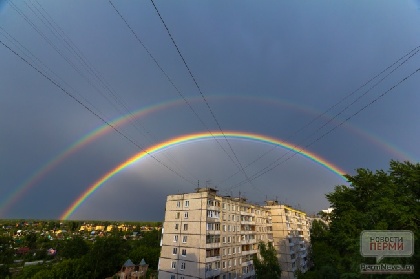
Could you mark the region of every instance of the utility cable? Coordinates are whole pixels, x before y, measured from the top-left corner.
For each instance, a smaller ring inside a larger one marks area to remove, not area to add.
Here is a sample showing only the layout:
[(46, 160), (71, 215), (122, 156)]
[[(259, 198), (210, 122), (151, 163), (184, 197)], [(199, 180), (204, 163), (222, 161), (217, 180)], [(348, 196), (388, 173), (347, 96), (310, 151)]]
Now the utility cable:
[(0, 39), (0, 43), (29, 66), (58, 88), (65, 94), (87, 110), (88, 111), (123, 137), (136, 147), (147, 154), (161, 165), (185, 181), (195, 186), (195, 183), (189, 180), (168, 166), (145, 149), (143, 148), (113, 125), (106, 120), (95, 112), (82, 101), (76, 97), (50, 77), (38, 68), (32, 64), (26, 59), (6, 44)]
[(254, 189), (256, 189), (249, 179), (249, 178), (236, 153), (233, 149), (231, 145), (223, 131), (221, 126), (214, 113), (210, 105), (200, 87), (197, 81), (189, 67), (179, 48), (174, 39), (170, 31), (153, 0), (150, 0), (161, 21), (165, 28), (183, 63), (199, 92), (203, 100), (212, 116), (213, 119), (217, 125), (225, 140), (228, 145), (230, 150), (234, 156), (239, 166), (241, 171)]
[(238, 165), (231, 156), (221, 144), (220, 142), (211, 131), (207, 125), (192, 106), (190, 102), (186, 98), (178, 88), (173, 81), (162, 67), (157, 60), (152, 54), (133, 29), (125, 18), (119, 11), (117, 7), (113, 4), (111, 0), (109, 2), (110, 4), (121, 19), (122, 19), (126, 26), (133, 35), (137, 41), (144, 49), (149, 56), (166, 78), (168, 81), (187, 105), (192, 112), (195, 116), (206, 129), (210, 135), (214, 138), (219, 146), (234, 164), (239, 168), (242, 166)]

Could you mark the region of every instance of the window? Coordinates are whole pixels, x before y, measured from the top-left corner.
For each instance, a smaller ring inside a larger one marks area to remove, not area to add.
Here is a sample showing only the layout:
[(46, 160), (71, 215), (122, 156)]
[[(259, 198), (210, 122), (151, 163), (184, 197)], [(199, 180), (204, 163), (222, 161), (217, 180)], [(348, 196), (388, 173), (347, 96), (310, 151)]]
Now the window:
[(181, 263), (181, 268), (179, 269), (184, 270), (186, 267), (186, 263), (184, 262)]
[(219, 218), (219, 216), (220, 212), (218, 211), (212, 210), (208, 210), (207, 213), (207, 217), (214, 218)]
[(178, 230), (179, 224), (175, 224), (175, 230)]
[(173, 250), (173, 255), (176, 255), (177, 253), (177, 249), (179, 248), (174, 247)]
[(208, 223), (207, 222), (206, 227), (208, 231), (212, 231), (216, 230), (219, 231), (220, 229), (220, 223)]
[(180, 200), (179, 202), (178, 200), (176, 206), (178, 208), (180, 208), (181, 204)]
[(226, 250), (228, 251), (228, 255), (232, 254), (231, 253), (231, 249), (229, 248)]
[(171, 266), (172, 269), (175, 269), (176, 267), (176, 261), (172, 261)]
[(225, 269), (226, 267), (226, 262), (224, 260), (222, 263), (222, 268)]
[(185, 243), (187, 242), (187, 236), (183, 236), (183, 238), (182, 242)]
[(186, 249), (182, 249), (182, 256), (186, 256)]
[(175, 279), (175, 275), (171, 275), (170, 279), (171, 277), (171, 279)]
[(223, 225), (223, 231), (226, 231), (226, 225)]
[(184, 231), (187, 231), (188, 229), (188, 224), (184, 224)]
[(187, 219), (188, 219), (188, 212), (185, 212), (184, 214), (184, 218)]
[(177, 242), (178, 240), (178, 235), (174, 235), (174, 242)]
[(187, 199), (185, 202), (185, 207), (189, 207), (189, 201)]
[(180, 212), (177, 212), (175, 218), (175, 219), (179, 219), (180, 217)]
[(215, 269), (220, 269), (220, 261), (216, 261), (215, 264)]
[(228, 240), (228, 241), (226, 242), (231, 243), (231, 237), (229, 235)]
[(223, 249), (223, 254), (225, 257), (226, 253), (226, 249)]
[(223, 243), (226, 243), (226, 237), (223, 237)]
[(233, 254), (237, 253), (236, 252), (236, 247), (233, 247), (232, 250)]
[(231, 267), (231, 260), (228, 260), (228, 267)]

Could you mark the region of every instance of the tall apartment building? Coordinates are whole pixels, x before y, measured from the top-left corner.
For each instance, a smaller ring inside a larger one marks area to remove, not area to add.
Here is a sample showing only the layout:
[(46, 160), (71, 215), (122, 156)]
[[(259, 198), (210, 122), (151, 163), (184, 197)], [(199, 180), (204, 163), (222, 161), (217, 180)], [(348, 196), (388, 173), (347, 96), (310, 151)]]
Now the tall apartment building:
[(299, 269), (300, 271), (305, 272), (308, 270), (308, 250), (310, 243), (310, 236), (309, 232), (310, 226), (310, 221), (306, 214), (289, 206), (278, 204), (278, 201), (267, 201), (265, 208), (271, 211), (272, 225), (274, 244), (282, 271), (282, 279), (295, 279), (295, 271)]
[[(161, 245), (162, 247), (159, 262), (159, 279), (213, 278), (218, 279), (251, 278), (256, 277), (252, 259), (258, 252), (258, 242), (274, 242), (273, 246), (281, 248), (284, 241), (289, 235), (287, 229), (281, 231), (280, 227), (287, 226), (286, 218), (277, 217), (287, 214), (280, 205), (272, 203), (268, 206), (261, 206), (249, 203), (245, 199), (240, 197), (218, 196), (216, 190), (211, 188), (198, 188), (195, 193), (169, 195), (167, 198)], [(289, 237), (299, 245), (301, 236), (297, 230), (290, 230), (293, 235), (297, 231), (297, 236)], [(283, 252), (278, 253), (279, 262), (285, 259), (285, 255), (289, 250)], [(272, 210), (277, 214), (274, 220), (276, 231), (273, 230), (272, 217)], [(291, 260), (290, 269), (296, 268)], [(284, 274), (288, 274), (285, 269)]]

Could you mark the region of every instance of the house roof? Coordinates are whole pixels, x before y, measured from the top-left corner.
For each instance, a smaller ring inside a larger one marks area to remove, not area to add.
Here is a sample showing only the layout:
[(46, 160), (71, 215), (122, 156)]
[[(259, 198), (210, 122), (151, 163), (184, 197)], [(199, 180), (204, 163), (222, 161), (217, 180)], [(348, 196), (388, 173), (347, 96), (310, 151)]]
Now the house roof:
[(131, 266), (135, 266), (133, 262), (129, 259), (124, 263), (123, 267), (124, 266), (127, 267)]

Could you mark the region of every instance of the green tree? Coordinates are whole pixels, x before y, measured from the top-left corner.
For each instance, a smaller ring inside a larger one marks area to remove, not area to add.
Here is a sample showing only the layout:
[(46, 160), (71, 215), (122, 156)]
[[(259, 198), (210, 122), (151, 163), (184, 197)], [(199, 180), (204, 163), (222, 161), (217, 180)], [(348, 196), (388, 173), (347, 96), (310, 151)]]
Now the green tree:
[(86, 264), (85, 259), (81, 258), (77, 259), (64, 260), (54, 265), (50, 268), (43, 269), (34, 275), (32, 279), (50, 279), (48, 278), (54, 279), (58, 278), (62, 279), (85, 278), (91, 278), (90, 273), (89, 266)]
[(14, 251), (12, 247), (11, 246), (13, 242), (13, 241), (12, 237), (0, 237), (0, 264), (8, 264), (13, 263), (13, 257)]
[(129, 257), (133, 262), (138, 263), (144, 258), (149, 265), (149, 269), (157, 269), (160, 253), (160, 242), (161, 232), (157, 230), (147, 232), (143, 232), (140, 240), (131, 241), (131, 245), (132, 245)]
[(79, 237), (75, 237), (75, 238), (64, 240), (61, 245), (61, 250), (58, 251), (58, 252), (60, 256), (68, 259), (72, 259), (79, 258), (85, 255), (89, 252), (89, 247), (85, 240), (83, 238)]
[(383, 275), (360, 275), (360, 263), (376, 263), (375, 258), (363, 258), (360, 254), (360, 233), (364, 230), (412, 230), (415, 236), (415, 245), (413, 258), (384, 258), (381, 262), (397, 264), (414, 264), (416, 274), (408, 275), (400, 274), (387, 276), (386, 279), (401, 278), (419, 278), (420, 266), (420, 260), (419, 256), (420, 250), (419, 234), (420, 218), (420, 164), (415, 164), (404, 162), (391, 161), (389, 171), (380, 170), (373, 172), (367, 169), (357, 169), (357, 173), (353, 176), (347, 175), (350, 186), (336, 186), (334, 192), (325, 195), (334, 209), (331, 215), (331, 221), (329, 227), (322, 229), (316, 222), (311, 230), (311, 254), (314, 264), (313, 270), (303, 275), (299, 279), (307, 279), (315, 273), (322, 278), (351, 278), (384, 278)]
[(32, 232), (28, 234), (25, 237), (25, 245), (29, 247), (31, 249), (35, 249), (36, 247), (37, 235), (34, 233)]
[(262, 279), (270, 279), (281, 278), (281, 269), (278, 262), (276, 254), (277, 254), (271, 242), (269, 242), (267, 246), (264, 242), (260, 242), (258, 246), (261, 259), (254, 255), (253, 261), (255, 268), (257, 278)]
[(126, 241), (120, 238), (114, 237), (109, 237), (105, 238), (97, 238), (90, 252), (87, 256), (87, 261), (92, 271), (92, 275), (91, 278), (104, 278), (112, 275), (121, 268), (121, 266), (126, 260), (128, 256), (130, 247)]
[(12, 275), (11, 274), (9, 270), (9, 266), (5, 264), (0, 264), (0, 278), (8, 278)]

